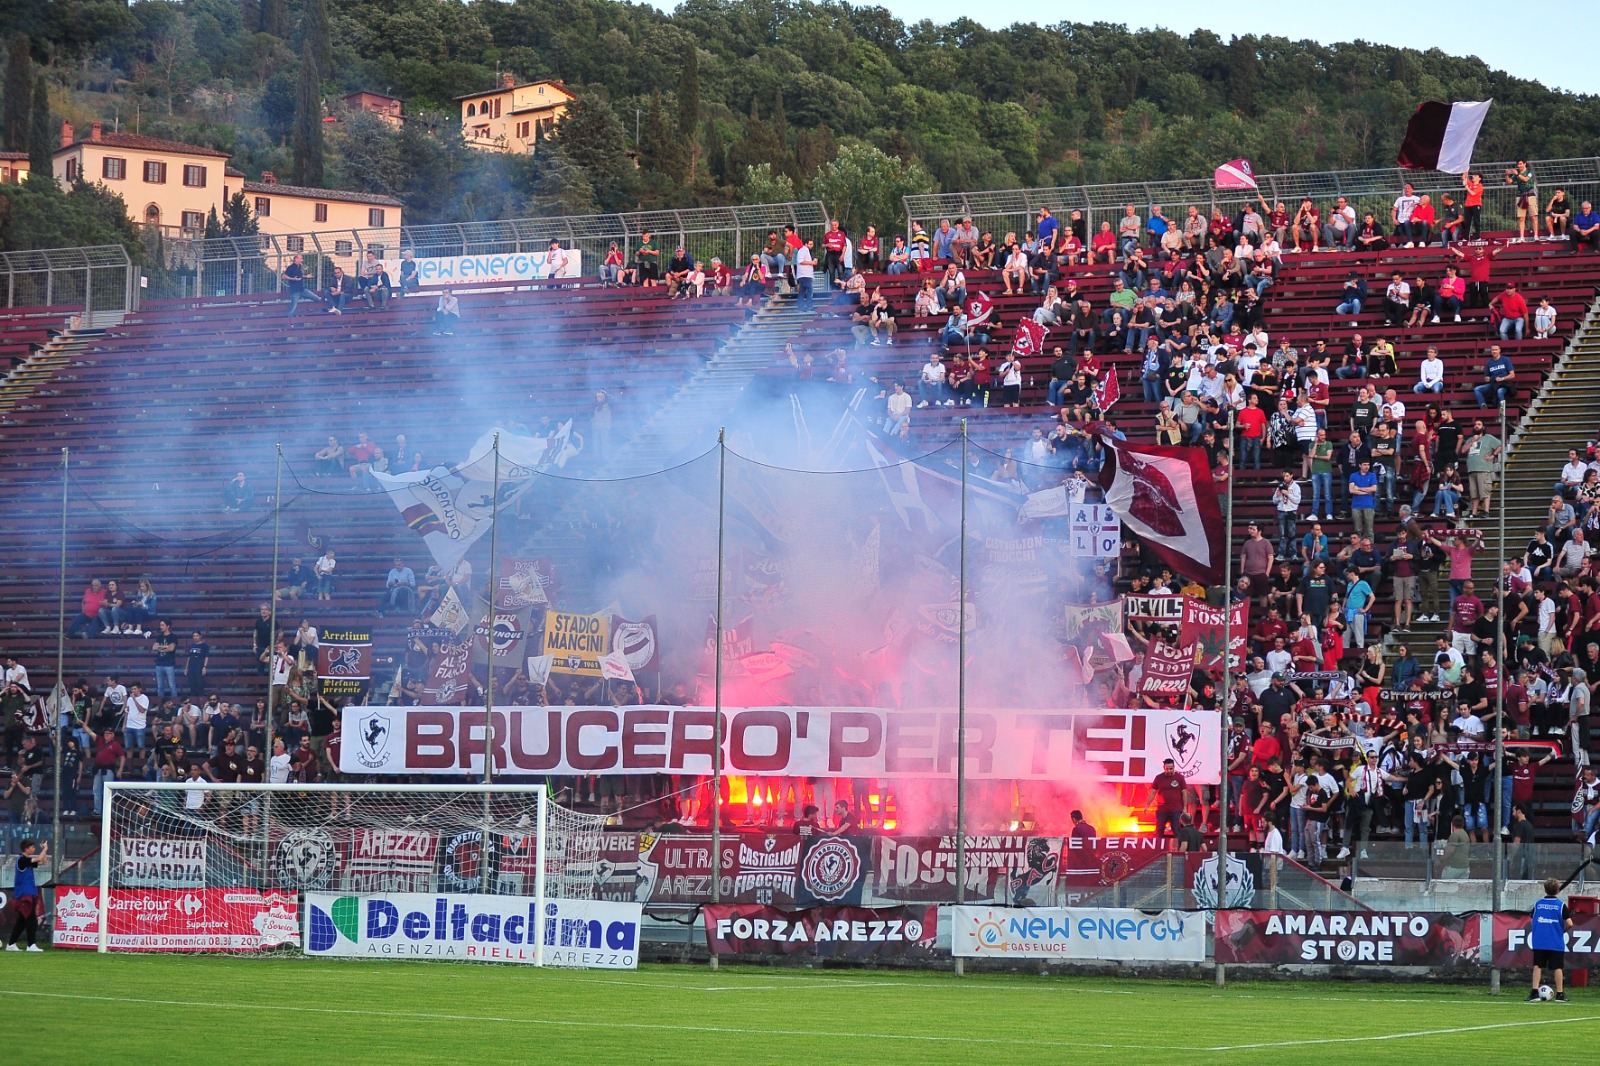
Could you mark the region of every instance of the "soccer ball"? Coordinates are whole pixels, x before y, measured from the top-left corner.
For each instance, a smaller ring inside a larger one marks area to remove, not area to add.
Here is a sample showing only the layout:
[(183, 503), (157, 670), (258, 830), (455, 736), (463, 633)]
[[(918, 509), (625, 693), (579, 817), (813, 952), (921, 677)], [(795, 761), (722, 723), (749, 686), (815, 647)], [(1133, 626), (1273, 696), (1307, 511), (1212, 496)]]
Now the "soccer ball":
[(1552, 999), (1553, 994), (1553, 990), (1550, 985), (1546, 984), (1540, 986), (1538, 990), (1538, 996), (1541, 1001), (1548, 1001)]

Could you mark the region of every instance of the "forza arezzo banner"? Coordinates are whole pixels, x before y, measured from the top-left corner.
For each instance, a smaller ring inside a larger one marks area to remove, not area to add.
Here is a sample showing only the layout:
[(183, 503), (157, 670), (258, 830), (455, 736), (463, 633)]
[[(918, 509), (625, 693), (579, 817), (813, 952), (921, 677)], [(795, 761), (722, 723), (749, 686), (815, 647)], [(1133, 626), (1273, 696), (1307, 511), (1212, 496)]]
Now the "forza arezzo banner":
[(731, 904), (706, 906), (702, 913), (708, 947), (713, 954), (803, 955), (817, 957), (861, 959), (932, 957), (935, 953), (938, 907), (932, 906), (875, 909), (856, 907), (822, 907), (791, 911), (758, 905)]
[[(1532, 951), (1528, 944), (1529, 918), (1528, 914), (1498, 913), (1493, 915), (1493, 966), (1500, 968), (1525, 968), (1532, 965)], [(1600, 967), (1600, 915), (1583, 916), (1573, 915), (1573, 928), (1566, 933), (1566, 966), (1570, 969)]]
[(1204, 961), (1206, 946), (1204, 913), (1167, 910), (1151, 913), (1123, 908), (1031, 908), (1019, 909), (959, 906), (952, 908), (951, 945), (955, 956), (979, 958), (1031, 958), (1128, 961)]
[(1269, 910), (1220, 910), (1216, 912), (1216, 961), (1220, 964), (1264, 963), (1268, 964), (1303, 963), (1447, 967), (1477, 964), (1481, 939), (1479, 917), (1475, 914), (1275, 911)]
[[(983, 780), (1064, 780), (1145, 784), (1166, 759), (1172, 757), (1191, 784), (1215, 784), (1219, 776), (1217, 715), (1175, 710), (1008, 711), (978, 710), (966, 714), (968, 778)], [(957, 717), (954, 711), (827, 707), (754, 707), (723, 710), (724, 773), (748, 776), (953, 778), (956, 771)], [(495, 775), (711, 774), (715, 712), (704, 707), (643, 706), (499, 707), (495, 709)], [(340, 770), (345, 773), (379, 775), (457, 775), (482, 773), (486, 731), (483, 707), (345, 707), (341, 727)]]
[[(251, 952), (288, 945), (301, 945), (297, 894), (221, 888), (173, 889), (114, 888), (107, 917), (109, 951)], [(59, 948), (97, 949), (102, 896), (98, 886), (55, 886), (52, 946)]]

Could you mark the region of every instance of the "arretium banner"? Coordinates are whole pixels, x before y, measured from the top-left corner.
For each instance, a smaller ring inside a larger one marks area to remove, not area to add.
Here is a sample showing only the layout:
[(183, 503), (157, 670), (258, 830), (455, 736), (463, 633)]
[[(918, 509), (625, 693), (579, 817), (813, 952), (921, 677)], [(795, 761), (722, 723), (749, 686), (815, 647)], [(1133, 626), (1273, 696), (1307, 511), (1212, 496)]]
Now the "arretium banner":
[[(1179, 710), (967, 711), (967, 776), (978, 779), (1147, 782), (1170, 757), (1192, 784), (1216, 783), (1219, 777), (1217, 715)], [(954, 709), (898, 711), (871, 707), (750, 707), (723, 709), (724, 772), (752, 776), (867, 777), (955, 777), (958, 717)], [(715, 711), (706, 708), (645, 705), (495, 708), (495, 775), (673, 774), (711, 775)], [(345, 707), (341, 728), (341, 771), (354, 774), (453, 775), (482, 772), (485, 724), (483, 707)]]

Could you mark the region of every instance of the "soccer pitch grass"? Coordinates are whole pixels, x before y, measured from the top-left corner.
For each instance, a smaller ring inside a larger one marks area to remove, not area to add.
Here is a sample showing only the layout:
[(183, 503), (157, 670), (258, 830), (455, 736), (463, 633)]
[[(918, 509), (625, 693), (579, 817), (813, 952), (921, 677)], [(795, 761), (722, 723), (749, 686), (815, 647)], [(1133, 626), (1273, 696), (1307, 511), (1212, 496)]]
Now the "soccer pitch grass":
[(115, 955), (56, 950), (42, 955), (0, 954), (0, 1041), (18, 1062), (93, 1064), (403, 1063), (712, 1064), (867, 1062), (875, 1066), (980, 1061), (1141, 1064), (1318, 1062), (1413, 1063), (1429, 1057), (1455, 1065), (1585, 1061), (1600, 1034), (1600, 990), (1578, 989), (1571, 1004), (1523, 1004), (1520, 983), (1494, 998), (1481, 986), (1236, 982), (1220, 992), (1208, 983), (986, 974), (957, 979), (946, 973), (650, 965), (633, 972), (578, 971), (467, 964)]

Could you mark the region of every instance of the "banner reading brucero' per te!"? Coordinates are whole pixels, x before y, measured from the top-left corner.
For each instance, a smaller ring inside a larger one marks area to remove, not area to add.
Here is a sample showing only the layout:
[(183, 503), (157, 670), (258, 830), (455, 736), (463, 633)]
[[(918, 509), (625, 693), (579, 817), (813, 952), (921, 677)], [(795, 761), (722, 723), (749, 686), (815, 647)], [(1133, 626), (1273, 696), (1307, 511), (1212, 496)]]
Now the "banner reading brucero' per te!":
[[(1169, 757), (1192, 784), (1215, 784), (1219, 776), (1217, 715), (1176, 710), (1014, 711), (977, 710), (966, 713), (967, 776), (978, 779), (1148, 782)], [(958, 719), (954, 711), (853, 708), (752, 707), (723, 710), (724, 772), (750, 776), (888, 777), (955, 777)], [(495, 774), (711, 774), (715, 711), (706, 708), (657, 706), (501, 707), (495, 710)], [(486, 725), (483, 707), (345, 707), (342, 720), (341, 770), (347, 774), (454, 775), (482, 772)]]
[(937, 933), (937, 906), (874, 909), (854, 907), (824, 907), (790, 911), (760, 905), (721, 904), (703, 907), (704, 930), (712, 954), (781, 954), (847, 958), (931, 957)]
[(1480, 929), (1478, 916), (1441, 913), (1394, 913), (1218, 910), (1216, 920), (1216, 961), (1221, 964), (1280, 963), (1446, 966), (1469, 965), (1479, 961)]
[(1044, 958), (1131, 961), (1203, 961), (1205, 954), (1205, 920), (1203, 912), (1164, 911), (1152, 913), (1131, 909), (1072, 908), (1031, 908), (1019, 909), (960, 906), (952, 908), (951, 949), (956, 956), (984, 958)]
[(544, 965), (591, 968), (636, 969), (642, 907), (634, 903), (546, 899), (541, 922), (535, 897), (474, 894), (389, 893), (372, 895), (306, 894), (305, 945), (306, 954), (366, 958), (431, 958), (535, 964), (540, 937), (544, 943)]
[[(575, 278), (581, 275), (582, 255), (581, 249), (560, 250), (553, 259), (547, 250), (505, 254), (416, 258), (418, 279), (421, 287), (446, 287), (454, 285), (494, 282), (539, 280), (553, 278)], [(394, 272), (398, 276), (398, 266)]]

